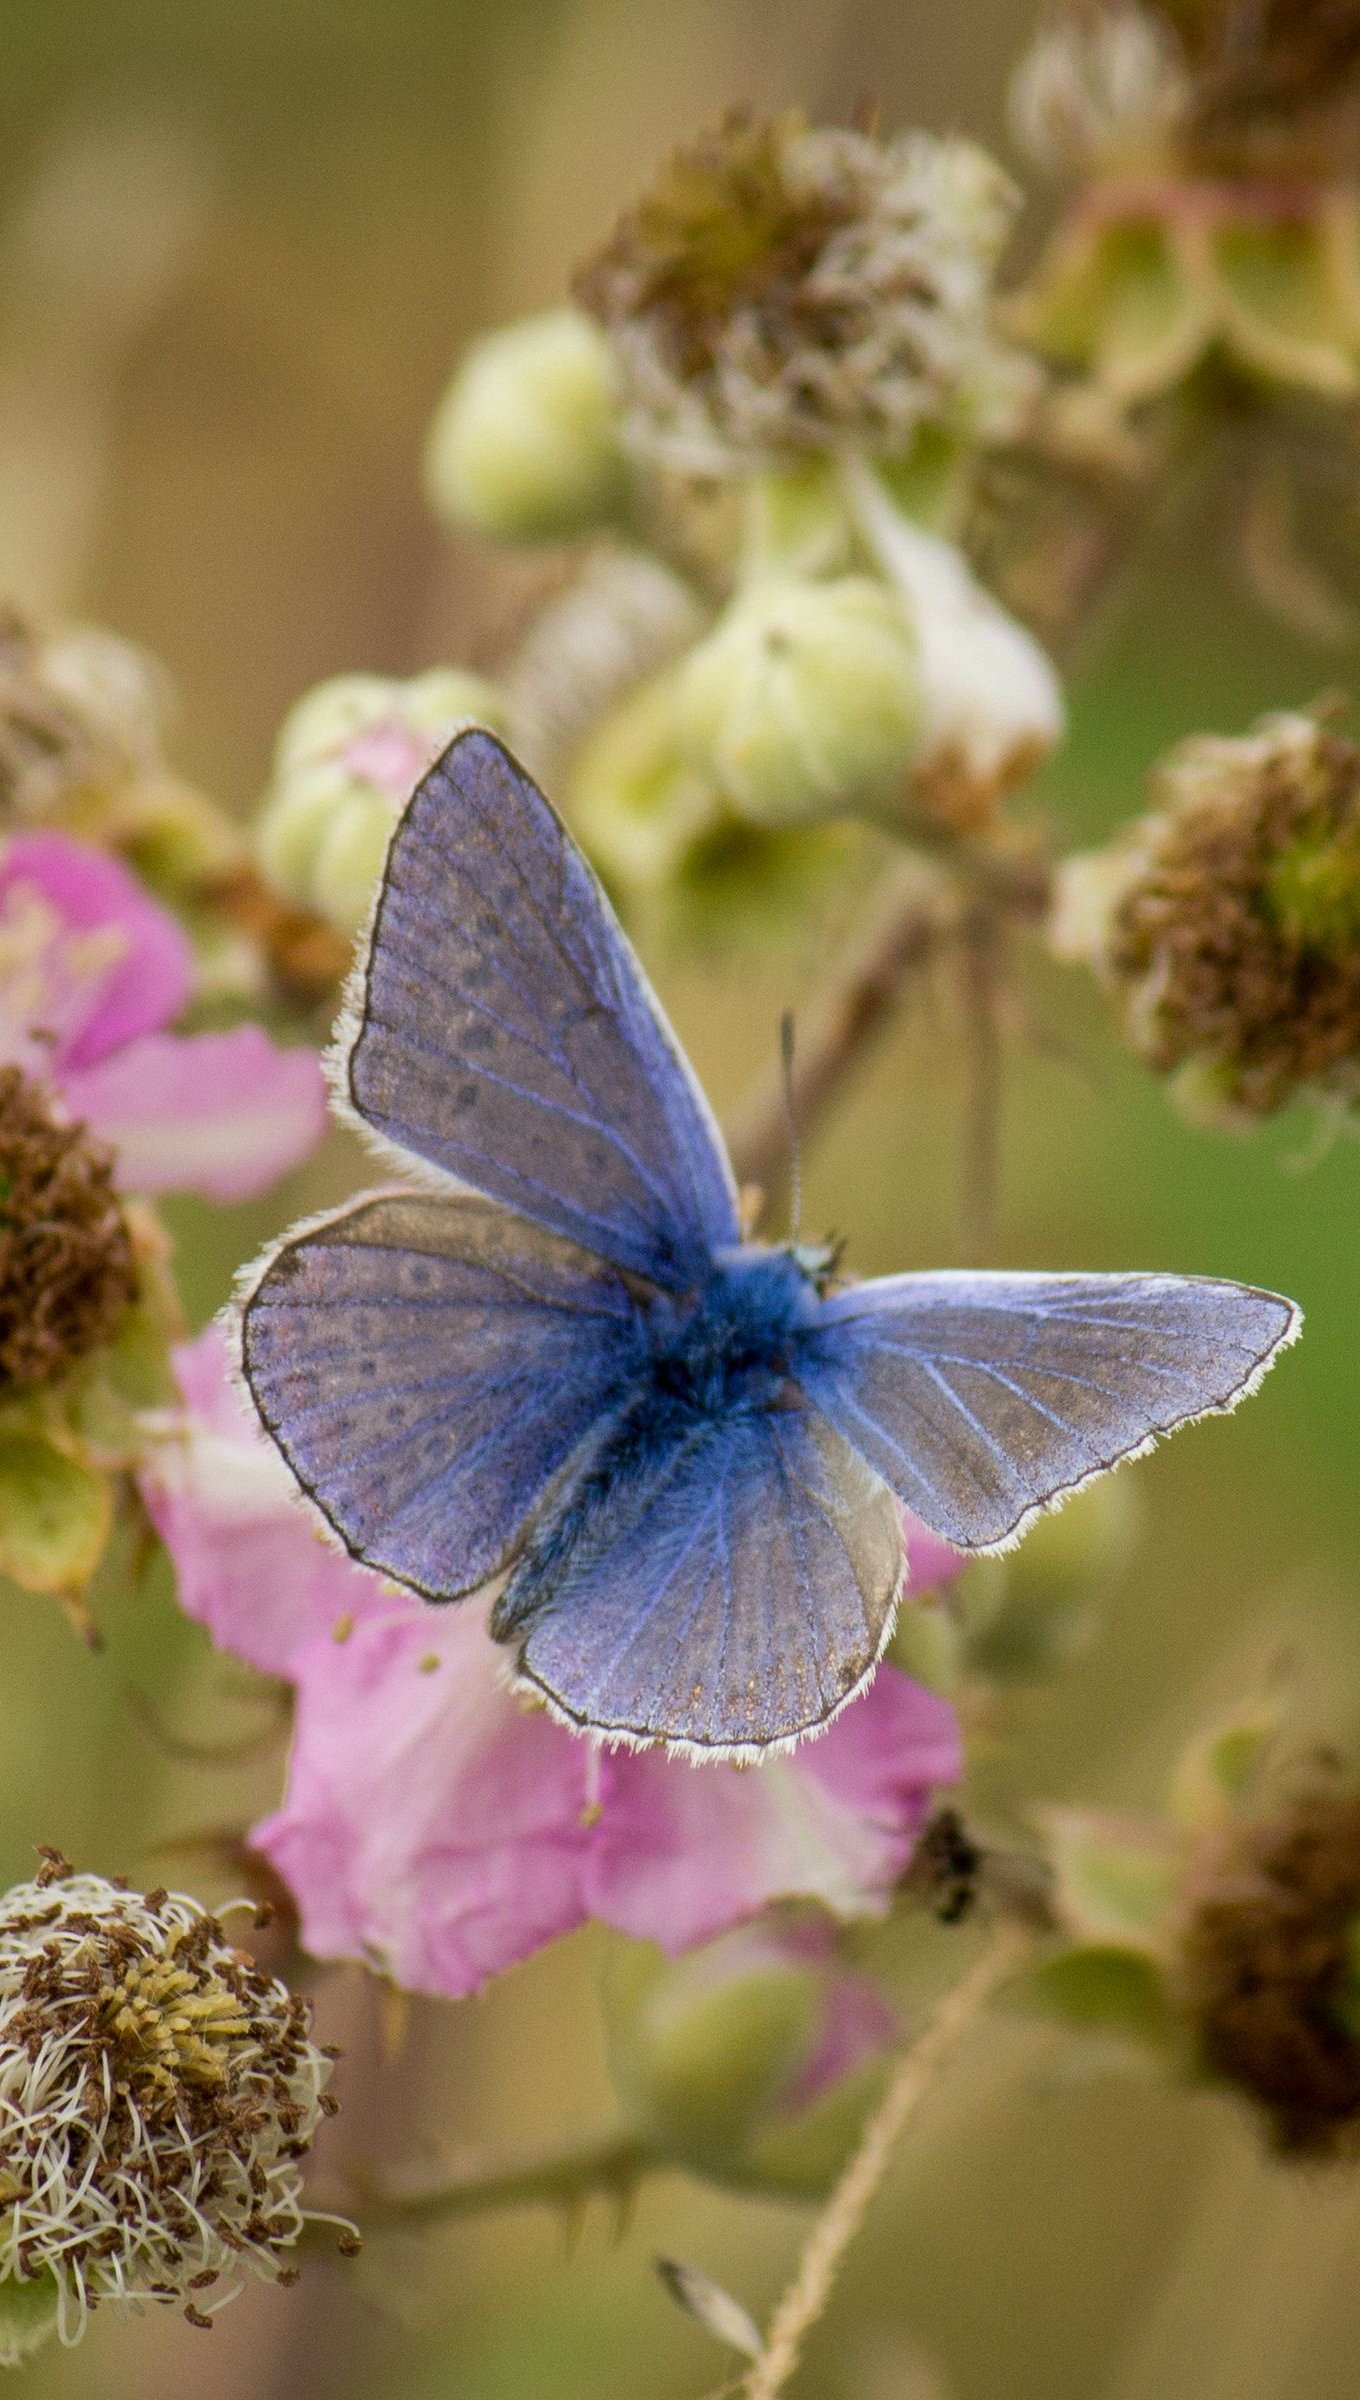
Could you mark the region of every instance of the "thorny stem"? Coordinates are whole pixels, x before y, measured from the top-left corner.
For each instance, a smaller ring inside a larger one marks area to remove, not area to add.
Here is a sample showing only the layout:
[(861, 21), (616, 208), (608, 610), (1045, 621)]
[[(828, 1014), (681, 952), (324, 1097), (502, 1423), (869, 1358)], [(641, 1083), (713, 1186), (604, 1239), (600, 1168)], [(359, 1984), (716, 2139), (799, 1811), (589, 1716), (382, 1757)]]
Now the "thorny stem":
[(743, 2400), (777, 2400), (798, 2366), (805, 2339), (824, 2312), (841, 2265), (888, 2168), (897, 2141), (929, 2089), (1000, 1986), (1017, 1971), (1034, 1939), (1030, 1929), (1007, 1919), (961, 1981), (945, 1996), (923, 2033), (903, 2054), (880, 2104), (866, 2126), (858, 2148), (810, 2233), (795, 2275), (775, 2310), (765, 2348), (739, 2387)]
[(556, 2205), (571, 2213), (599, 2194), (625, 2208), (639, 2180), (658, 2162), (642, 2139), (626, 2129), (616, 2128), (561, 2150), (502, 2162), (472, 2162), (457, 2174), (423, 2188), (400, 2189), (355, 2171), (347, 2203), (359, 2218), (365, 2234), (422, 2229), (490, 2209), (539, 2204)]

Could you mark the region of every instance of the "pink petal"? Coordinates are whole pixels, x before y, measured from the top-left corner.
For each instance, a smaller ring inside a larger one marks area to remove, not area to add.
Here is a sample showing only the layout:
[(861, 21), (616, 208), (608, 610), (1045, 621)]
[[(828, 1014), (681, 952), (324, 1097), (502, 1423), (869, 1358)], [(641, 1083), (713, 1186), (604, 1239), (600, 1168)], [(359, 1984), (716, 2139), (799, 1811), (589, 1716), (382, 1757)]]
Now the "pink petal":
[(602, 1813), (591, 1848), (587, 1890), (591, 1912), (618, 1929), (679, 1952), (783, 1897), (818, 1898), (843, 1915), (878, 1908), (908, 1860), (936, 1784), (956, 1780), (962, 1762), (957, 1722), (948, 1704), (927, 1693), (890, 1666), (883, 1666), (868, 1691), (841, 1713), (824, 1735), (751, 1768), (677, 1760), (657, 1751), (615, 1753), (602, 1764)]
[[(44, 963), (49, 1003), (60, 1038), (52, 1060), (57, 1070), (91, 1067), (137, 1037), (164, 1027), (179, 1013), (193, 990), (195, 971), (191, 946), (175, 919), (154, 901), (120, 861), (57, 832), (15, 836), (0, 855), (0, 920), (12, 915), (27, 894), (46, 901), (56, 926)], [(86, 965), (92, 946), (78, 937), (101, 933), (115, 937), (96, 966)]]
[(828, 1978), (826, 2006), (819, 2042), (785, 2098), (785, 2106), (791, 2113), (806, 2108), (847, 2077), (857, 2073), (890, 2047), (900, 2032), (894, 2013), (879, 1989), (865, 1977), (839, 1971)]
[(190, 1413), (165, 1428), (138, 1479), (149, 1514), (176, 1567), (180, 1602), (188, 1615), (207, 1626), (215, 1642), (270, 1674), (291, 1676), (300, 1653), (351, 1620), (392, 1612), (391, 1588), (326, 1541), (310, 1518), (287, 1469), (230, 1380), (224, 1334), (214, 1325), (175, 1353), (176, 1373)]
[(902, 1512), (906, 1545), (907, 1563), (906, 1592), (913, 1596), (951, 1582), (969, 1563), (967, 1556), (953, 1548), (923, 1524), (911, 1511), (904, 1508)]
[(821, 1738), (751, 1769), (596, 1749), (511, 1693), (506, 1654), (491, 1642), (478, 1605), (431, 1609), (319, 1543), (278, 1458), (230, 1387), (224, 1337), (214, 1328), (176, 1356), (187, 1417), (169, 1431), (140, 1479), (147, 1504), (178, 1567), (183, 1603), (226, 1646), (297, 1685), (296, 1732), (285, 1803), (256, 1836), (298, 1899), (307, 1945), (320, 1956), (366, 1955), (410, 1988), (461, 1995), (591, 1914), (677, 1951), (756, 1914), (776, 1896), (817, 1897), (842, 1912), (876, 1908), (905, 1864), (934, 1787), (959, 1773), (959, 1736), (952, 1710), (888, 1666)]
[(589, 1748), (512, 1694), (478, 1607), (394, 1609), (385, 1620), (365, 1622), (344, 1645), (318, 1644), (300, 1664), (296, 1731), (285, 1804), (254, 1836), (299, 1901), (304, 1942), (318, 1955), (365, 1955), (406, 1988), (456, 1996), (466, 1993), (584, 1919), (579, 1867), (584, 1844)]
[(230, 1032), (181, 1037), (151, 1033), (95, 1066), (66, 1074), (62, 1086), (69, 1111), (117, 1148), (122, 1186), (145, 1193), (192, 1192), (220, 1201), (240, 1200), (262, 1191), (309, 1154), (326, 1128), (326, 1101), (320, 1062), (308, 1049), (278, 1050), (258, 1027), (249, 1024)]

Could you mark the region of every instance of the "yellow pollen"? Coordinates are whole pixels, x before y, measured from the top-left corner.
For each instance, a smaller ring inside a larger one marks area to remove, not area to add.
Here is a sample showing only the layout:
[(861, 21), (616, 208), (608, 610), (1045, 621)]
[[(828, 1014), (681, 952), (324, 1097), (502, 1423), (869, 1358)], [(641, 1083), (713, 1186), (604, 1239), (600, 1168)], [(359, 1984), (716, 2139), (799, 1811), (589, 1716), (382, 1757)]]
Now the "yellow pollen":
[(250, 2022), (236, 1996), (225, 1985), (207, 1980), (175, 1962), (172, 1937), (161, 1957), (133, 1962), (101, 2001), (100, 2014), (104, 2027), (159, 2082), (218, 2083), (224, 2079), (229, 2046), (250, 2034)]

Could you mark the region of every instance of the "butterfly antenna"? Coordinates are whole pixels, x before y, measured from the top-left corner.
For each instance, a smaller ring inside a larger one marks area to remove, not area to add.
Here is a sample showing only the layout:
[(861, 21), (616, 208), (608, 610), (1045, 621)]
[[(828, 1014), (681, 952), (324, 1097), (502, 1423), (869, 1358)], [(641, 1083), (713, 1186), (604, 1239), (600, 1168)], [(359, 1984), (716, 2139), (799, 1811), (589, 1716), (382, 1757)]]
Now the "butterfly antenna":
[(802, 1189), (801, 1160), (794, 1091), (795, 1017), (790, 1009), (782, 1014), (780, 1025), (780, 1049), (784, 1104), (790, 1157), (790, 1241), (796, 1244), (801, 1232)]

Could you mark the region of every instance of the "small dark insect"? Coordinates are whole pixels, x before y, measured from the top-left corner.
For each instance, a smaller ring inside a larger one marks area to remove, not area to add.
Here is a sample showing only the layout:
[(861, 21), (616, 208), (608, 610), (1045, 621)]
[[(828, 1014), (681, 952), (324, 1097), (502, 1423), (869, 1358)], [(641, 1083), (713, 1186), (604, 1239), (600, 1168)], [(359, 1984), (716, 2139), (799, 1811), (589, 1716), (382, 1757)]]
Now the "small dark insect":
[(969, 1916), (977, 1904), (984, 1853), (968, 1832), (960, 1813), (952, 1807), (944, 1807), (934, 1814), (923, 1829), (907, 1878), (907, 1886), (930, 1904), (941, 1923), (954, 1925)]

